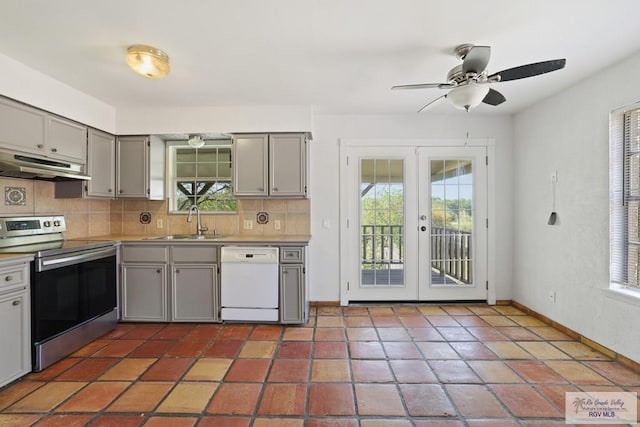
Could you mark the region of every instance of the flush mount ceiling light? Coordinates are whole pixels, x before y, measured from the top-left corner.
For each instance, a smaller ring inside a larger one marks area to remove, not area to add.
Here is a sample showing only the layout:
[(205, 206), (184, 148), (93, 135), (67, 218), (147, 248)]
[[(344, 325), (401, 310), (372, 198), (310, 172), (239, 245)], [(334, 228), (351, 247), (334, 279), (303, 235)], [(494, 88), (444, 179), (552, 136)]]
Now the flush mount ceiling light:
[(446, 97), (453, 105), (454, 107), (468, 111), (482, 103), (489, 91), (489, 85), (472, 83), (469, 83), (450, 90)]
[(169, 57), (166, 53), (159, 49), (151, 46), (143, 45), (133, 45), (127, 48), (127, 64), (137, 73), (148, 78), (161, 78), (166, 76), (170, 71)]
[(201, 136), (197, 135), (190, 135), (188, 141), (187, 141), (190, 146), (195, 148), (199, 148), (203, 146), (205, 143)]

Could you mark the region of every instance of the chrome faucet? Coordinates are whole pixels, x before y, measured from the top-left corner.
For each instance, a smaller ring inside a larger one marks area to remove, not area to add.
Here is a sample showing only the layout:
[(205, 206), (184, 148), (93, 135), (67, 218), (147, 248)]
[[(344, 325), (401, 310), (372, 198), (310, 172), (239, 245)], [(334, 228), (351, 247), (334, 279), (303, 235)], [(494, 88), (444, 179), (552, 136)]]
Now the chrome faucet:
[(188, 223), (192, 222), (192, 217), (194, 209), (196, 211), (197, 225), (197, 235), (201, 236), (203, 232), (208, 231), (208, 227), (202, 226), (201, 224), (201, 220), (200, 211), (197, 205), (192, 205), (189, 210), (189, 214), (187, 220)]

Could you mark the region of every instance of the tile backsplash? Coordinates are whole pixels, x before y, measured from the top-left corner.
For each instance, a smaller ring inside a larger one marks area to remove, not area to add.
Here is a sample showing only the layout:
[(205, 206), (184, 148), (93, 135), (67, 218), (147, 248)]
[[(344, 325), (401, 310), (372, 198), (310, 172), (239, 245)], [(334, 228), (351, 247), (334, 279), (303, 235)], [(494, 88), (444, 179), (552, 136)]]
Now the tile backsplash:
[[(0, 178), (0, 194), (5, 194), (5, 188), (10, 187), (24, 188), (25, 199), (23, 204), (17, 205), (5, 200), (4, 195), (0, 205), (0, 216), (64, 214), (67, 222), (66, 238), (78, 238), (111, 234), (141, 235), (152, 236), (170, 234), (186, 234), (195, 233), (196, 222), (187, 223), (187, 214), (167, 214), (167, 201), (79, 199), (54, 199), (55, 184), (51, 182), (6, 178)], [(281, 235), (310, 234), (310, 201), (306, 199), (244, 199), (238, 201), (238, 212), (234, 214), (202, 214), (202, 224), (210, 229), (207, 233), (217, 232), (222, 235)], [(269, 221), (265, 224), (258, 224), (257, 218), (258, 212), (267, 212)], [(148, 224), (143, 224), (139, 218), (142, 212), (149, 212), (152, 218)], [(245, 228), (245, 221), (251, 221), (252, 229)]]
[[(260, 199), (238, 200), (238, 212), (234, 214), (201, 214), (202, 225), (209, 228), (207, 233), (216, 233), (222, 235), (283, 235), (310, 234), (310, 201), (301, 199), (283, 200)], [(191, 223), (187, 223), (187, 214), (167, 214), (167, 201), (113, 200), (111, 204), (111, 230), (112, 234), (142, 235), (191, 234), (196, 232), (196, 222), (195, 217)], [(257, 217), (259, 212), (267, 212), (269, 217), (267, 224), (258, 224)], [(140, 223), (140, 214), (144, 212), (151, 212), (151, 220), (149, 224)], [(244, 227), (245, 221), (251, 221), (252, 228), (248, 229)]]

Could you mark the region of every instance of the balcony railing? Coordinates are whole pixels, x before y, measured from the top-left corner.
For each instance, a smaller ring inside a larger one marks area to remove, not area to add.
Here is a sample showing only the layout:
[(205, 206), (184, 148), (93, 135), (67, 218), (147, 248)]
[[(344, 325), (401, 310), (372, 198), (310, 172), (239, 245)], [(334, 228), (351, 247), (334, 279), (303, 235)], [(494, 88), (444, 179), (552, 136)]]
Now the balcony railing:
[[(382, 270), (388, 270), (389, 284), (402, 284), (402, 272), (404, 261), (404, 231), (402, 225), (362, 225), (361, 230), (361, 246), (363, 278), (377, 282), (375, 276), (381, 277)], [(442, 227), (431, 227), (431, 255), (432, 283), (437, 284), (453, 283), (466, 284), (472, 283), (472, 232), (459, 231)], [(386, 278), (383, 282), (387, 282)]]
[(459, 231), (441, 227), (431, 227), (431, 259), (432, 270), (440, 276), (440, 284), (442, 281), (451, 282), (456, 282), (464, 284), (471, 284), (473, 279), (472, 274), (472, 232)]

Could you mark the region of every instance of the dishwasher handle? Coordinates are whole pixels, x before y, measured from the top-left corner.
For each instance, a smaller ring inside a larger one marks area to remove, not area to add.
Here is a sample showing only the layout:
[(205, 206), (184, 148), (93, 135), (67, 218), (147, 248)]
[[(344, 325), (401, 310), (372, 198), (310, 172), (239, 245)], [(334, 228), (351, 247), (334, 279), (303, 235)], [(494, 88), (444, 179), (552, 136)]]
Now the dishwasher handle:
[(223, 246), (221, 250), (221, 264), (230, 263), (266, 264), (279, 264), (279, 248), (275, 247), (252, 247), (230, 246)]

